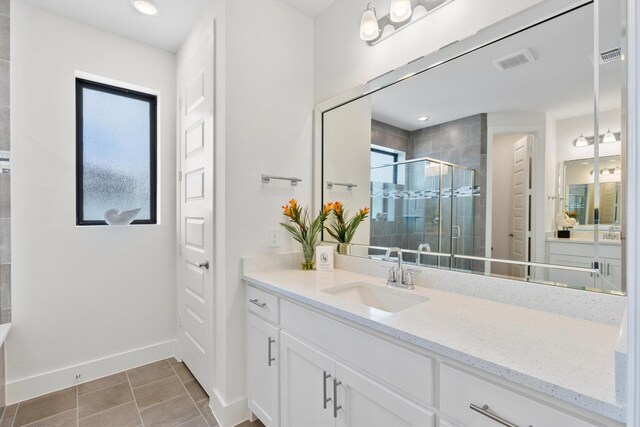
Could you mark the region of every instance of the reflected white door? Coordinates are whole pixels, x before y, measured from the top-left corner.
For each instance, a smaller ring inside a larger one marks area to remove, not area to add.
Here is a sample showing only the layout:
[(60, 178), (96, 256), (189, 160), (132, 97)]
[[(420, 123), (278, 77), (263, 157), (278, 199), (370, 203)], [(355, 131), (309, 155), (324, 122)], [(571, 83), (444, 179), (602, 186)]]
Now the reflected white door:
[(181, 68), (178, 73), (180, 134), (180, 242), (181, 246), (179, 296), (179, 342), (181, 358), (207, 393), (211, 393), (213, 366), (213, 324), (214, 267), (213, 258), (213, 152), (214, 132), (213, 107), (214, 103), (213, 30), (199, 49)]
[[(529, 196), (530, 192), (529, 183), (530, 179), (529, 172), (530, 165), (529, 144), (530, 135), (520, 139), (513, 144), (513, 169), (512, 192), (510, 247), (510, 259), (514, 261), (526, 261), (528, 258), (528, 236)], [(525, 277), (526, 267), (519, 265), (511, 265), (511, 276), (520, 277)]]

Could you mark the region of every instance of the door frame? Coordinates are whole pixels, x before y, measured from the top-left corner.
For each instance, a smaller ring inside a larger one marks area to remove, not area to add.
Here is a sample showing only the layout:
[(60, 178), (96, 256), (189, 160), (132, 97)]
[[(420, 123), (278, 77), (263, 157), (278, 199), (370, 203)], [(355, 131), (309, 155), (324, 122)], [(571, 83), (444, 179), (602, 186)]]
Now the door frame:
[[(541, 173), (536, 169), (541, 165), (545, 165), (545, 140), (546, 130), (544, 126), (528, 125), (524, 126), (496, 126), (487, 128), (487, 186), (486, 219), (492, 218), (492, 213), (493, 192), (491, 191), (493, 183), (493, 156), (494, 152), (493, 143), (495, 134), (523, 134), (530, 135), (533, 139), (530, 148), (531, 163), (530, 167), (531, 181), (531, 212), (535, 212), (534, 207), (544, 207), (545, 181), (545, 173)], [(531, 230), (530, 234), (531, 246), (528, 250), (528, 261), (545, 263), (545, 215), (532, 215), (530, 224)], [(492, 222), (487, 220), (485, 235), (485, 257), (491, 258), (492, 234)], [(485, 273), (491, 274), (490, 262), (485, 262)]]

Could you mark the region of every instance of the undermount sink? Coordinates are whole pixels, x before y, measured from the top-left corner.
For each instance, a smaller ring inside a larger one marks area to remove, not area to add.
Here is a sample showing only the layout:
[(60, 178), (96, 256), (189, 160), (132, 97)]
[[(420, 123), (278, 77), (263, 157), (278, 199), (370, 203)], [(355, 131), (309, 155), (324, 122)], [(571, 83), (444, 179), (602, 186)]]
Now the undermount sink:
[(324, 291), (348, 302), (359, 304), (380, 310), (390, 313), (395, 313), (401, 311), (429, 300), (429, 298), (421, 295), (410, 294), (404, 291), (386, 288), (362, 282), (357, 282), (328, 289)]

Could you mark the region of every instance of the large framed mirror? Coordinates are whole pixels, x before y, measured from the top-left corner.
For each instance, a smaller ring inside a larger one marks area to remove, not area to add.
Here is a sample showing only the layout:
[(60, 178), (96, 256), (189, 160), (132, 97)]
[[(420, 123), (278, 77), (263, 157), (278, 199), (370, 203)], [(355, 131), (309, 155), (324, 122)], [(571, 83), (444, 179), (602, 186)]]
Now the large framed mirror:
[[(437, 53), (441, 59), (411, 75), (360, 93), (321, 111), (322, 158), (320, 195), (323, 203), (341, 201), (350, 212), (369, 206), (370, 218), (360, 226), (352, 242), (351, 255), (382, 258), (389, 247), (402, 247), (405, 260), (426, 266), (623, 294), (622, 255), (624, 144), (623, 119), (624, 53), (622, 1), (600, 2), (600, 10), (589, 0), (509, 34), (486, 41), (463, 52), (448, 48)], [(415, 64), (409, 64), (406, 71), (415, 70)], [(326, 232), (322, 240), (332, 241)]]

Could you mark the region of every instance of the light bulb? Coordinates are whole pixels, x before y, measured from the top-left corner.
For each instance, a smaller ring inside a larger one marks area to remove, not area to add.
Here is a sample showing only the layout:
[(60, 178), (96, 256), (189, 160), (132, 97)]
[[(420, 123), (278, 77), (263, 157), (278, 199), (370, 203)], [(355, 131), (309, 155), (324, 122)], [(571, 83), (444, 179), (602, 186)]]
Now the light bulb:
[(158, 8), (152, 1), (148, 0), (133, 0), (133, 5), (137, 11), (143, 14), (152, 16), (158, 14)]
[(612, 143), (617, 141), (615, 136), (613, 132), (610, 129), (604, 134), (602, 142), (605, 143)]
[(611, 173), (609, 169), (606, 168), (601, 170), (601, 175), (603, 176), (607, 176), (611, 174)]
[(369, 41), (374, 40), (379, 37), (379, 30), (377, 18), (375, 12), (375, 8), (372, 3), (369, 3), (366, 10), (363, 12), (360, 25), (360, 38), (365, 41)]
[(621, 173), (621, 169), (620, 167), (616, 167), (614, 170), (614, 174), (616, 175), (620, 175)]
[(403, 22), (409, 19), (412, 13), (411, 0), (392, 0), (390, 7), (390, 21), (398, 23)]
[(578, 147), (583, 147), (588, 145), (588, 141), (587, 140), (583, 135), (582, 132), (575, 142), (575, 146)]

